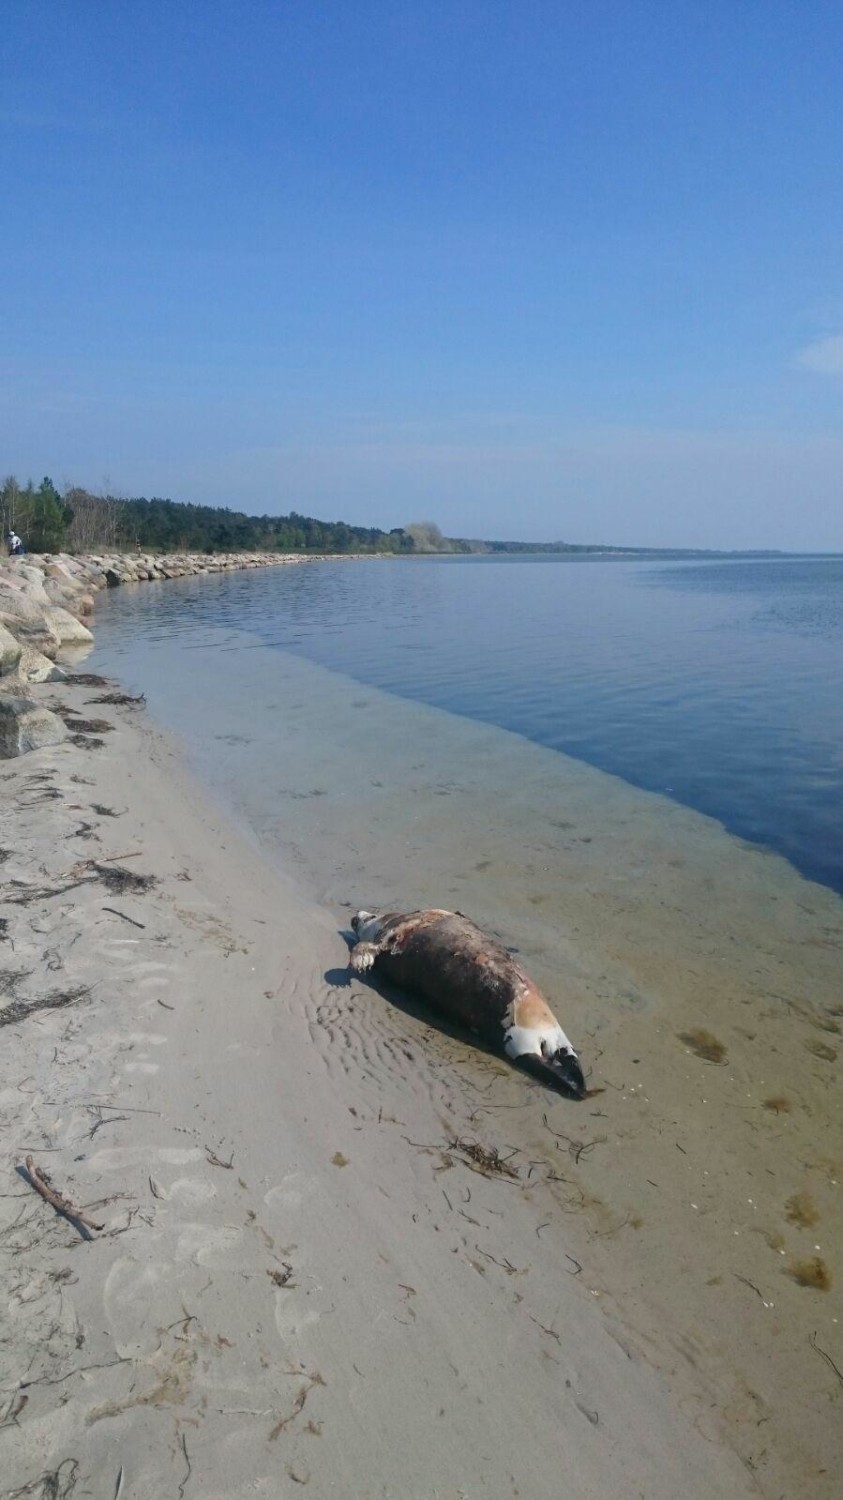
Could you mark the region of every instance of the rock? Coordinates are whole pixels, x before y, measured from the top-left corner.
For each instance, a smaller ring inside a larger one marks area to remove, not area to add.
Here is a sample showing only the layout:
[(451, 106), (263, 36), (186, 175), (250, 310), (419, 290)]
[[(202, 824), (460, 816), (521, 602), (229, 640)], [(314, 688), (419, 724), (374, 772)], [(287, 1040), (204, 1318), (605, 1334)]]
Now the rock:
[(77, 587), (70, 587), (48, 577), (45, 583), (45, 588), (50, 604), (64, 608), (74, 613), (80, 592)]
[(52, 628), (42, 614), (35, 613), (33, 617), (22, 619), (3, 614), (0, 606), (0, 623), (6, 625), (22, 645), (28, 644), (53, 660), (61, 647), (60, 636)]
[(89, 645), (93, 644), (94, 637), (89, 629), (78, 620), (66, 609), (52, 605), (45, 612), (46, 621), (59, 637), (60, 645)]
[(122, 581), (121, 576), (114, 567), (110, 566), (105, 569), (105, 576), (107, 587), (111, 588), (119, 586)]
[(63, 680), (67, 677), (63, 670), (31, 644), (25, 643), (19, 646), (21, 653), (15, 675), (23, 682), (30, 683)]
[(66, 587), (74, 590), (79, 587), (78, 579), (66, 564), (57, 560), (53, 560), (44, 569), (46, 577), (55, 581)]
[(23, 649), (19, 641), (6, 626), (0, 624), (0, 677), (5, 676), (15, 671), (20, 661)]
[(23, 580), (36, 592), (44, 587), (44, 575), (41, 569), (33, 565), (29, 564), (18, 563), (14, 570), (15, 574), (19, 579)]
[(0, 758), (12, 758), (28, 751), (59, 743), (67, 737), (67, 730), (61, 719), (49, 710), (40, 706), (23, 685), (13, 685), (0, 691)]
[(18, 581), (13, 581), (3, 577), (0, 581), (0, 616), (27, 621), (34, 621), (41, 617), (44, 609), (50, 602), (43, 588), (39, 591), (39, 597), (37, 601), (33, 599), (29, 590)]

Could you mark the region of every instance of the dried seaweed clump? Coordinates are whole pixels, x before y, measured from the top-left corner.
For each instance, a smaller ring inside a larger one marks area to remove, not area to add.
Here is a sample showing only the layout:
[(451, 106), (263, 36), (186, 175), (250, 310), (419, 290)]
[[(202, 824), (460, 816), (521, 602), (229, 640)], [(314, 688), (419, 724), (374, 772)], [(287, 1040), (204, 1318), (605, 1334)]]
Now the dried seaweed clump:
[(792, 1224), (806, 1228), (816, 1225), (820, 1220), (820, 1215), (813, 1200), (808, 1192), (800, 1192), (792, 1196), (787, 1202), (785, 1207), (787, 1220)]
[(710, 1032), (702, 1028), (698, 1028), (687, 1032), (678, 1033), (678, 1038), (701, 1059), (716, 1064), (723, 1064), (727, 1058), (727, 1050), (724, 1044)]
[(826, 1264), (818, 1255), (808, 1259), (795, 1261), (791, 1263), (787, 1269), (787, 1273), (799, 1286), (819, 1290), (825, 1292), (830, 1290), (832, 1282), (830, 1273)]
[(104, 719), (87, 719), (70, 714), (64, 716), (67, 726), (74, 731), (83, 734), (99, 734), (113, 732), (115, 727), (112, 723)]
[(75, 685), (103, 688), (111, 686), (110, 680), (100, 674), (90, 673), (73, 673), (68, 675), (68, 681)]
[(83, 985), (64, 991), (54, 990), (47, 994), (30, 1000), (13, 998), (7, 1005), (0, 1008), (0, 1027), (17, 1023), (40, 1011), (60, 1009), (87, 998), (91, 991), (89, 986)]
[(106, 864), (92, 861), (91, 865), (110, 893), (115, 894), (143, 893), (153, 888), (157, 883), (156, 877), (148, 875), (138, 875), (124, 867), (113, 864)]
[(135, 696), (122, 692), (116, 691), (104, 694), (87, 701), (93, 704), (103, 704), (119, 706), (139, 706), (145, 704), (146, 700), (145, 693)]
[(518, 1171), (510, 1165), (508, 1159), (501, 1157), (497, 1148), (486, 1149), (477, 1142), (456, 1138), (448, 1142), (450, 1149), (460, 1153), (469, 1162), (474, 1164), (474, 1168), (484, 1175), (493, 1176), (505, 1176), (515, 1180), (519, 1177)]

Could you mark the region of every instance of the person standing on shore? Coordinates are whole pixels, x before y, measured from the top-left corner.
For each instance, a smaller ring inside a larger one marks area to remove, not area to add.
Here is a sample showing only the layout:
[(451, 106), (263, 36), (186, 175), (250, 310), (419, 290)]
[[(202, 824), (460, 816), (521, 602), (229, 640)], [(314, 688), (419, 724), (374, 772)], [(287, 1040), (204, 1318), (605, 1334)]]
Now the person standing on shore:
[(9, 530), (7, 538), (8, 552), (9, 556), (24, 555), (24, 546), (19, 536), (13, 530)]

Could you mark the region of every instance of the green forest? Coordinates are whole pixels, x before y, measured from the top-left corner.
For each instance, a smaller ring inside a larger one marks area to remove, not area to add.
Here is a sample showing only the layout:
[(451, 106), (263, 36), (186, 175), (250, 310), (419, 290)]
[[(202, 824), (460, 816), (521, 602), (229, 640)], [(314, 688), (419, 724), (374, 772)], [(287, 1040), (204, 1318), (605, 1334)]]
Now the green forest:
[(158, 498), (127, 498), (95, 494), (79, 486), (68, 486), (61, 494), (48, 476), (37, 486), (8, 477), (0, 490), (0, 512), (4, 533), (14, 529), (28, 551), (41, 552), (115, 550), (161, 552), (197, 552), (270, 551), (341, 554), (355, 552), (395, 554), (473, 550), (470, 544), (445, 538), (433, 523), (415, 522), (389, 531), (314, 518), (294, 512), (278, 516), (251, 516), (243, 512)]

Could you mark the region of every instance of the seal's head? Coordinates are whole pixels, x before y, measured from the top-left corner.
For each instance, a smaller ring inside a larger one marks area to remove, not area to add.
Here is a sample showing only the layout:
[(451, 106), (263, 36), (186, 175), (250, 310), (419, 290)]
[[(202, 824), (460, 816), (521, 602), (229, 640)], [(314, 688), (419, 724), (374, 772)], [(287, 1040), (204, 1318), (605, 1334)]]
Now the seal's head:
[(351, 926), (359, 942), (373, 942), (378, 935), (383, 919), (380, 915), (363, 910), (359, 910), (351, 920)]
[(513, 1060), (518, 1067), (530, 1073), (544, 1084), (569, 1097), (580, 1100), (586, 1097), (586, 1083), (579, 1060), (574, 1053), (560, 1048), (556, 1053), (545, 1057), (534, 1053), (523, 1053)]
[(510, 1024), (504, 1035), (505, 1052), (517, 1066), (530, 1073), (545, 1084), (570, 1097), (581, 1099), (586, 1095), (586, 1084), (578, 1058), (562, 1028), (550, 1017), (548, 1023), (528, 1025)]

